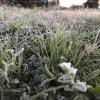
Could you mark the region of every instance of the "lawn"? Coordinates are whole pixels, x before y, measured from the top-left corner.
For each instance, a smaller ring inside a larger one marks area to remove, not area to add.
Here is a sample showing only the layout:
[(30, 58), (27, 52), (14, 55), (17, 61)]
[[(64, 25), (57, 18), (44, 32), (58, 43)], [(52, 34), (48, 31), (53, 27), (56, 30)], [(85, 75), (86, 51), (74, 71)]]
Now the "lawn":
[(55, 8), (46, 9), (40, 8), (36, 8), (32, 9), (26, 8), (8, 7), (4, 5), (0, 7), (0, 95), (0, 100), (100, 100), (100, 14), (99, 10), (93, 9), (79, 9), (71, 10)]

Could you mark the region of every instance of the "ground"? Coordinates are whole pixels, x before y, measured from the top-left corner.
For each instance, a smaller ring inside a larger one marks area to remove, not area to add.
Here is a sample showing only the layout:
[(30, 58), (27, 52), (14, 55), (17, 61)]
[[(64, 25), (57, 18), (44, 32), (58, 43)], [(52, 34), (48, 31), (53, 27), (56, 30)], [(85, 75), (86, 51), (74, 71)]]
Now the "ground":
[[(93, 17), (100, 16), (100, 10), (98, 9), (74, 9), (76, 10), (66, 9), (54, 8), (52, 8), (48, 9), (50, 8), (45, 9), (41, 8), (43, 9), (39, 8), (35, 8), (39, 10), (38, 13), (39, 11), (41, 15), (46, 17), (50, 17), (51, 16), (55, 13), (58, 15), (63, 16), (61, 17), (68, 16), (77, 15), (81, 16), (79, 15), (84, 16), (88, 16)], [(0, 9), (0, 14), (5, 13), (2, 11), (7, 10), (11, 11), (12, 14), (17, 16), (27, 14), (31, 12), (33, 10), (29, 8), (24, 8), (20, 7), (22, 8), (12, 7), (1, 6)]]
[[(100, 90), (100, 13), (99, 9), (61, 9), (56, 7), (52, 8), (36, 8), (32, 9), (26, 8), (9, 7), (4, 5), (0, 7), (0, 47), (1, 45), (0, 52), (0, 87), (5, 91), (1, 91), (1, 96), (0, 100), (4, 97), (4, 100), (14, 99), (19, 100), (18, 98), (24, 96), (30, 96), (30, 100), (84, 100), (100, 100), (100, 94), (99, 96)], [(83, 90), (79, 88), (82, 87), (86, 90), (84, 94)], [(87, 91), (88, 85), (92, 88)], [(66, 64), (61, 67), (60, 64)], [(9, 95), (10, 92), (13, 95)], [(78, 88), (76, 88), (77, 86), (78, 84)]]

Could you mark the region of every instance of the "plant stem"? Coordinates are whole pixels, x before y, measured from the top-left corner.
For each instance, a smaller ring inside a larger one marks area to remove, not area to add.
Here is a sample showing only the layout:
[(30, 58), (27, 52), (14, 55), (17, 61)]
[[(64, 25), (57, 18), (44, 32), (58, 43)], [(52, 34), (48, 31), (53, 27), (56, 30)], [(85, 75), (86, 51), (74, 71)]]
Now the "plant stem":
[(64, 86), (52, 87), (46, 90), (44, 90), (41, 92), (31, 97), (30, 100), (37, 100), (35, 99), (42, 95), (46, 93), (51, 91), (55, 91), (61, 89), (68, 87), (67, 85), (62, 85)]

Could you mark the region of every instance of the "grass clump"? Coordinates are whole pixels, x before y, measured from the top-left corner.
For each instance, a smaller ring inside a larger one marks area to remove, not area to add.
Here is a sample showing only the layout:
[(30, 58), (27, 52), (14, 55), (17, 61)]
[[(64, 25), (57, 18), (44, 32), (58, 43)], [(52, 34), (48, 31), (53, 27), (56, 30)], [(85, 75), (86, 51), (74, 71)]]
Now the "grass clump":
[[(41, 66), (42, 66), (42, 70), (48, 77), (51, 82), (55, 80), (59, 76), (59, 72), (61, 74), (59, 70), (60, 70), (58, 66), (59, 62), (65, 61), (70, 62), (74, 65), (75, 68), (78, 68), (78, 74), (76, 75), (76, 79), (79, 79), (89, 83), (90, 84), (94, 86), (100, 85), (100, 81), (99, 78), (100, 74), (99, 63), (97, 63), (99, 58), (99, 41), (98, 43), (99, 35), (99, 31), (94, 35), (90, 38), (90, 36), (86, 34), (88, 33), (82, 31), (81, 33), (80, 33), (74, 29), (64, 30), (61, 28), (58, 29), (58, 30), (50, 32), (53, 33), (48, 35), (43, 34), (39, 34), (41, 35), (31, 37), (29, 45), (31, 49), (37, 56)], [(79, 96), (82, 96), (78, 94), (78, 95), (76, 94), (75, 98), (84, 98)], [(40, 92), (40, 95), (45, 94), (45, 92), (48, 92), (49, 90), (42, 92)], [(56, 80), (53, 84), (54, 84), (55, 87), (56, 82)], [(65, 84), (63, 88), (67, 86)], [(61, 58), (63, 57), (64, 57), (62, 61)], [(90, 100), (90, 98), (86, 97), (87, 98)], [(50, 90), (52, 91), (54, 90), (52, 89)], [(74, 99), (73, 97), (72, 99)], [(54, 89), (55, 91), (55, 88)]]

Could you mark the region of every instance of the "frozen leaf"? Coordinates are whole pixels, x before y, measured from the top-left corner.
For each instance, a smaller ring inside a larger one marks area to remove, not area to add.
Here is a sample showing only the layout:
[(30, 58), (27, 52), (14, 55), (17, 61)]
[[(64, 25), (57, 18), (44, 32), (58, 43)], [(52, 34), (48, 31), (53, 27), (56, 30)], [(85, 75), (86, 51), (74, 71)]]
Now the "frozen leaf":
[(65, 74), (61, 76), (60, 76), (57, 81), (60, 83), (64, 84), (67, 83), (74, 83), (74, 81), (71, 77), (66, 74)]
[(5, 70), (4, 72), (1, 68), (0, 71), (0, 79), (4, 79), (5, 77)]
[(86, 92), (88, 88), (91, 88), (91, 86), (86, 84), (86, 82), (80, 82), (79, 80), (75, 83), (74, 83), (72, 87), (74, 87), (72, 88), (82, 92)]
[(18, 79), (14, 79), (13, 78), (12, 83), (17, 84), (19, 83), (19, 80)]
[(59, 63), (60, 68), (64, 71), (69, 71), (71, 67), (71, 63), (68, 63), (64, 62), (60, 64)]
[(29, 97), (26, 93), (25, 91), (20, 98), (20, 100), (29, 100)]

